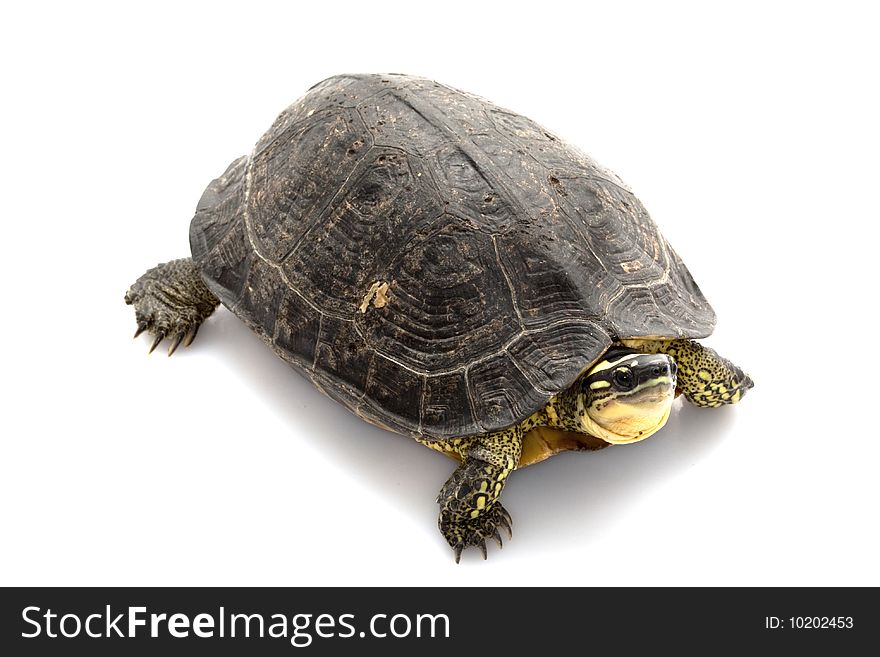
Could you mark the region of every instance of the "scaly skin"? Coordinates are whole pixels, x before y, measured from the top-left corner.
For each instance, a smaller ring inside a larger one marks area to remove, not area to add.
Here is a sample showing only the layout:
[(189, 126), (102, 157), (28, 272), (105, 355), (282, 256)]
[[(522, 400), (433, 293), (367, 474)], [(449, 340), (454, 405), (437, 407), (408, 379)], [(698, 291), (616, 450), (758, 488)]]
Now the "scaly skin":
[(191, 258), (184, 258), (161, 264), (149, 270), (137, 280), (125, 294), (125, 303), (134, 306), (138, 326), (135, 337), (146, 331), (155, 336), (150, 354), (166, 336), (171, 339), (168, 355), (172, 354), (185, 338), (184, 346), (189, 346), (195, 337), (201, 323), (211, 315), (220, 302), (206, 287)]
[(522, 442), (524, 434), (536, 426), (549, 426), (567, 430), (581, 430), (576, 408), (577, 385), (553, 398), (546, 406), (519, 424), (504, 430), (457, 439), (447, 443), (420, 441), (432, 448), (444, 452), (457, 454), (463, 461), (441, 490), (437, 500), (440, 505), (439, 529), (454, 551), (456, 563), (460, 560), (461, 551), (474, 545), (480, 549), (485, 560), (487, 556), (486, 539), (493, 539), (504, 546), (498, 527), (503, 527), (512, 536), (512, 519), (498, 499), (510, 474), (517, 468), (522, 451)]
[(523, 430), (520, 424), (506, 430), (467, 437), (453, 441), (451, 446), (462, 457), (462, 462), (441, 490), (438, 499), (440, 506), (439, 529), (455, 552), (455, 562), (459, 561), (462, 550), (471, 546), (479, 547), (486, 559), (486, 539), (495, 539), (500, 545), (504, 545), (497, 527), (505, 527), (510, 537), (511, 531), (510, 516), (498, 500), (508, 476), (517, 466), (521, 454)]

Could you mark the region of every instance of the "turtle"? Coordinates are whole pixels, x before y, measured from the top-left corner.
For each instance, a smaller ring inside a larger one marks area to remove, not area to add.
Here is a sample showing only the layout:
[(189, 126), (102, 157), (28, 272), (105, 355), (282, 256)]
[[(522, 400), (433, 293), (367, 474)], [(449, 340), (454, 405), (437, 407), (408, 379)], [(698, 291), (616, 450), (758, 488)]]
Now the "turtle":
[(275, 352), (328, 396), (370, 423), (409, 437), (459, 462), (439, 493), (439, 528), (458, 562), (464, 548), (477, 547), (486, 558), (488, 540), (503, 545), (500, 528), (510, 537), (512, 521), (499, 499), (511, 473), (562, 451), (594, 449), (644, 440), (663, 427), (678, 393), (697, 406), (714, 407), (738, 402), (754, 384), (745, 371), (698, 341), (713, 332), (716, 316), (688, 269), (621, 178), (537, 123), (474, 95), (425, 78), (398, 74), (361, 74), (330, 77), (314, 86), (281, 113), (248, 155), (237, 158), (203, 192), (189, 227), (191, 255), (148, 269), (127, 291), (124, 301), (134, 307), (138, 334), (152, 334), (151, 352), (167, 337), (169, 355), (192, 342), (200, 326), (222, 302)]

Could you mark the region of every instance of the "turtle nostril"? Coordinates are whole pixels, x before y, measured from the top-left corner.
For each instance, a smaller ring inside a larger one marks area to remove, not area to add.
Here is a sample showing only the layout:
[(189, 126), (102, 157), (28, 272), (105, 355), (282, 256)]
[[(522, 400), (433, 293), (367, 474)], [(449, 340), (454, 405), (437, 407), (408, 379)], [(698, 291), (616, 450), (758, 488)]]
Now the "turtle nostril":
[(661, 367), (658, 365), (654, 365), (651, 371), (652, 372), (652, 376), (657, 377), (661, 376), (662, 372)]

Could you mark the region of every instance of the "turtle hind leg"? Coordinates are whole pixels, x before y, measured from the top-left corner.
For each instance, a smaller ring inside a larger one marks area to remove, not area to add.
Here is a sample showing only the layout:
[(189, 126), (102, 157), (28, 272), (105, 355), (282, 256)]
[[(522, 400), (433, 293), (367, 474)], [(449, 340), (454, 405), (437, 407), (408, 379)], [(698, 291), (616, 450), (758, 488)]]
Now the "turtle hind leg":
[(747, 391), (754, 386), (752, 379), (738, 366), (718, 354), (713, 350), (692, 340), (679, 339), (675, 340), (630, 340), (624, 341), (626, 345), (650, 353), (664, 353), (673, 358), (677, 367), (677, 385), (688, 400), (698, 406), (715, 407), (740, 401)]
[(438, 498), (440, 513), (438, 524), (441, 532), (454, 551), (455, 559), (458, 564), (462, 550), (472, 546), (480, 549), (485, 560), (487, 554), (486, 541), (492, 539), (504, 545), (498, 528), (505, 528), (511, 535), (511, 518), (498, 499), (508, 476), (517, 467), (522, 449), (522, 431), (519, 425), (506, 430), (479, 435), (461, 439), (455, 446), (463, 458), (462, 463), (442, 488)]
[(170, 338), (169, 357), (183, 341), (186, 347), (192, 342), (202, 322), (209, 317), (220, 303), (205, 285), (192, 259), (184, 258), (161, 264), (149, 270), (136, 281), (125, 294), (125, 303), (134, 306), (137, 324), (136, 337), (145, 331), (155, 336), (150, 352), (154, 350), (165, 337)]

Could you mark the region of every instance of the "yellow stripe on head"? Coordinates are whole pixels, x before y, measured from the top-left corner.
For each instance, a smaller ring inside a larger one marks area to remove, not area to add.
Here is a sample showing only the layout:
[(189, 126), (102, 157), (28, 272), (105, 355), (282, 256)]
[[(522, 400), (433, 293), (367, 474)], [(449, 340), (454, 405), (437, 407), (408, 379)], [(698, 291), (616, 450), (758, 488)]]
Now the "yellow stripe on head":
[(595, 373), (614, 367), (624, 361), (633, 357), (634, 353), (627, 353), (625, 354), (610, 360), (604, 360), (599, 362), (591, 368), (590, 373)]

